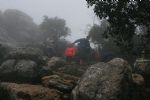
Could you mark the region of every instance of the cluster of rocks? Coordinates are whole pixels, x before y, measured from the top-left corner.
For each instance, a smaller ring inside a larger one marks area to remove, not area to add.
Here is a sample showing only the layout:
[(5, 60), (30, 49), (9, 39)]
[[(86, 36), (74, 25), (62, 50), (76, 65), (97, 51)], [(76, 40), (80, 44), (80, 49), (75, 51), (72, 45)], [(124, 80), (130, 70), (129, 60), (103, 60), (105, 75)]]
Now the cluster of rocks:
[(149, 79), (149, 64), (142, 65), (141, 70), (139, 64), (135, 65), (139, 67), (135, 67), (134, 74), (131, 67), (128, 62), (120, 58), (116, 58), (106, 63), (100, 62), (96, 64), (89, 66), (81, 66), (74, 64), (68, 64), (62, 59), (58, 57), (53, 57), (49, 59), (43, 56), (42, 52), (38, 49), (28, 48), (19, 48), (12, 51), (8, 53), (0, 67), (0, 100), (150, 100), (150, 93), (148, 85), (146, 85)]
[(144, 78), (142, 75), (135, 73), (131, 73), (133, 72), (131, 66), (124, 60), (119, 58), (115, 58), (107, 63), (103, 63), (101, 62), (91, 66), (87, 70), (80, 80), (75, 88), (72, 92), (73, 98), (73, 100), (150, 100), (150, 93), (148, 89), (149, 88), (146, 88), (144, 84), (145, 84)]
[(65, 66), (65, 61), (62, 59), (58, 57), (53, 57), (49, 59), (43, 56), (43, 54), (40, 49), (34, 48), (16, 48), (14, 49), (13, 49), (5, 55), (4, 60), (1, 64), (0, 67), (0, 100), (70, 100), (72, 90), (76, 85), (79, 78), (75, 76), (67, 74), (61, 72), (60, 69)]
[(39, 76), (39, 72), (41, 69), (41, 65), (45, 63), (46, 62), (43, 56), (42, 57), (42, 53), (39, 49), (27, 48), (18, 48), (16, 49), (15, 49), (10, 52), (6, 55), (4, 59), (5, 59), (1, 65), (0, 68), (0, 78), (2, 81), (13, 82), (36, 82), (39, 80), (40, 74)]

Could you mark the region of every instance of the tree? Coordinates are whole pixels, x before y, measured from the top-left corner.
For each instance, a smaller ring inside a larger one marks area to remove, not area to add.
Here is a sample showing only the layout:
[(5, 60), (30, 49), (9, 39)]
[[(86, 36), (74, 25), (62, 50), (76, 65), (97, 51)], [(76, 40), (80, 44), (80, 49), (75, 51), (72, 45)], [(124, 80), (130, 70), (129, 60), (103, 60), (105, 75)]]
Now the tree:
[(90, 37), (93, 43), (98, 44), (103, 44), (106, 38), (104, 37), (104, 33), (106, 33), (109, 27), (109, 23), (105, 20), (102, 20), (101, 23), (101, 25), (94, 24), (91, 28), (88, 34)]
[[(52, 50), (56, 53), (52, 53), (56, 56), (61, 56), (64, 48), (65, 47), (63, 47), (66, 43), (67, 42), (62, 40), (65, 38), (68, 34), (69, 36), (70, 30), (66, 25), (66, 21), (63, 19), (57, 17), (51, 18), (47, 18), (49, 17), (45, 16), (43, 21), (40, 25), (40, 28), (42, 32), (41, 37), (43, 38), (43, 42), (44, 41), (47, 48), (45, 49), (50, 49), (48, 48), (54, 49)], [(62, 50), (61, 52), (60, 50), (61, 50)]]
[[(108, 59), (116, 56), (120, 56), (119, 53), (120, 55), (120, 50), (112, 40), (111, 38), (107, 39), (109, 38), (105, 38), (104, 33), (107, 33), (107, 31), (110, 25), (109, 24), (106, 20), (102, 20), (100, 25), (94, 24), (91, 28), (89, 32), (90, 39), (91, 39), (93, 43), (97, 46), (101, 46), (97, 48), (99, 48), (99, 53), (100, 51), (101, 58), (106, 58), (103, 56), (109, 55)], [(100, 60), (105, 60), (103, 59), (102, 59)]]
[(144, 37), (146, 37), (148, 43), (150, 40), (150, 0), (86, 0), (89, 6), (94, 6), (94, 11), (96, 14), (100, 19), (104, 19), (105, 18), (110, 23), (110, 27), (109, 32), (105, 34), (107, 36), (113, 39), (114, 42), (119, 46), (123, 53), (130, 54), (133, 48), (133, 37), (135, 34), (135, 30), (137, 26), (145, 26), (148, 28), (147, 32), (148, 30), (147, 34), (144, 34)]
[(51, 18), (46, 17), (48, 16), (44, 16), (44, 20), (43, 21), (40, 25), (40, 29), (41, 29), (43, 34), (44, 34), (45, 37), (43, 38), (46, 39), (48, 37), (55, 40), (55, 41), (60, 39), (62, 37), (67, 37), (65, 36), (69, 35), (70, 30), (66, 25), (66, 21), (63, 19), (57, 17)]

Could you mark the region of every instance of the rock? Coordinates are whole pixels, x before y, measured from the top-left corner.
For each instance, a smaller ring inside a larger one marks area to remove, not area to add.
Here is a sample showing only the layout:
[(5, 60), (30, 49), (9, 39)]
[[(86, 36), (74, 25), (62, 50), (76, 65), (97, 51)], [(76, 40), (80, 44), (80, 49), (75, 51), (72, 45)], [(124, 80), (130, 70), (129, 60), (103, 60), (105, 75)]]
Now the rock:
[(135, 73), (140, 74), (144, 77), (146, 86), (150, 88), (150, 60), (146, 59), (148, 60), (144, 59), (137, 59), (134, 65), (134, 71)]
[(50, 76), (46, 76), (42, 78), (42, 81), (43, 85), (47, 87), (56, 89), (64, 93), (70, 93), (75, 86), (74, 82), (75, 83), (73, 80), (67, 80), (57, 75), (52, 75)]
[(39, 69), (37, 65), (34, 61), (28, 60), (19, 60), (14, 68), (15, 68), (16, 73), (18, 78), (17, 79), (24, 81), (32, 81), (37, 80), (38, 76), (38, 71)]
[(78, 77), (68, 74), (57, 72), (53, 72), (54, 75), (57, 75), (63, 78), (64, 79), (68, 80), (72, 80), (72, 81), (76, 86), (78, 79), (79, 81), (79, 77)]
[(65, 62), (62, 58), (58, 57), (53, 57), (48, 61), (47, 65), (50, 69), (55, 70), (65, 65)]
[(145, 88), (144, 80), (143, 76), (139, 74), (132, 74), (132, 83), (130, 84), (129, 93), (128, 93), (130, 97), (130, 100), (149, 100), (149, 97), (150, 93), (148, 92), (146, 86)]
[(75, 65), (71, 64), (70, 65), (68, 64), (69, 65), (65, 64), (67, 65), (61, 67), (56, 70), (58, 72), (59, 72), (71, 75), (78, 77), (81, 77), (85, 72), (87, 68), (86, 68), (83, 66), (78, 65), (74, 64)]
[(3, 44), (0, 44), (0, 64), (4, 61), (5, 57), (11, 49), (12, 48)]
[(39, 85), (34, 85), (24, 84), (8, 83), (0, 83), (0, 100), (61, 100), (61, 95), (63, 94), (57, 91), (58, 90), (50, 89), (46, 88)]
[(16, 60), (20, 59), (18, 60), (23, 59), (28, 60), (32, 60), (38, 63), (39, 64), (45, 64), (46, 62), (44, 57), (43, 59), (43, 53), (40, 49), (36, 48), (15, 48), (15, 49), (8, 53), (7, 57), (4, 59), (18, 59)]
[(13, 59), (12, 60), (8, 60), (3, 63), (0, 67), (0, 77), (1, 81), (21, 82), (36, 82), (40, 80), (40, 78), (38, 74), (38, 73), (40, 69), (34, 61), (28, 60), (21, 60), (17, 61)]
[(138, 74), (132, 74), (132, 79), (134, 84), (140, 86), (144, 85), (144, 79), (142, 75)]
[(41, 67), (41, 68), (39, 72), (39, 76), (42, 77), (52, 75), (53, 73), (51, 69), (51, 68), (48, 67), (48, 66), (45, 66)]
[(88, 67), (86, 66), (82, 66), (75, 64), (67, 64), (62, 58), (58, 57), (53, 57), (48, 61), (47, 65), (47, 69), (45, 65), (45, 67), (47, 70), (51, 70), (57, 72), (59, 72), (71, 75), (79, 77), (82, 76)]
[(16, 76), (13, 75), (16, 74), (14, 67), (16, 63), (16, 60), (12, 59), (11, 59), (9, 60), (8, 60), (2, 63), (2, 65), (0, 67), (0, 80), (6, 81), (8, 79), (13, 80)]
[(134, 65), (134, 70), (136, 73), (143, 74), (149, 74), (150, 76), (150, 60), (142, 59), (137, 59)]
[(79, 81), (79, 82), (75, 88), (72, 92), (72, 94), (73, 100), (128, 100), (129, 96), (127, 95), (128, 93), (129, 88), (129, 84), (131, 80), (131, 72), (130, 67), (128, 63), (122, 59), (118, 58), (112, 60), (108, 63), (101, 63), (101, 62), (91, 66), (92, 67), (88, 68), (86, 72), (83, 76)]

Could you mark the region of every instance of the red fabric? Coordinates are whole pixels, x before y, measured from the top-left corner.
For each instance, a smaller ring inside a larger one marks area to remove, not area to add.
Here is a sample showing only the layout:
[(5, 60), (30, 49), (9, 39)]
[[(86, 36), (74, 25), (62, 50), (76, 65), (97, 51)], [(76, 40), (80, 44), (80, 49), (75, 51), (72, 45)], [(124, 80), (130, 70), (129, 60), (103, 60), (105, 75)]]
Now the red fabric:
[(73, 57), (75, 54), (75, 48), (71, 47), (67, 47), (69, 48), (66, 48), (65, 52), (65, 56)]

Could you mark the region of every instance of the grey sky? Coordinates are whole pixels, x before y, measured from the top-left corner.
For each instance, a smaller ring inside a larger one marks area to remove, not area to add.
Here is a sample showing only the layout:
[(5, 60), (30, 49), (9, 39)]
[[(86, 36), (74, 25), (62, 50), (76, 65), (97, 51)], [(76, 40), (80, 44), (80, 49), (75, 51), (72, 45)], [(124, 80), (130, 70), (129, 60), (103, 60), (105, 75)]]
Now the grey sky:
[(87, 8), (86, 1), (84, 0), (0, 0), (0, 10), (13, 9), (17, 9), (22, 11), (26, 13), (32, 17), (34, 21), (38, 24), (43, 20), (43, 16), (46, 15), (50, 17), (54, 17), (57, 16), (66, 20), (67, 24), (71, 29), (72, 31), (72, 36), (68, 38), (72, 41), (80, 37), (84, 37), (85, 36), (84, 32), (85, 33), (88, 27), (86, 26), (94, 24), (93, 23), (94, 17), (95, 16), (92, 9)]

